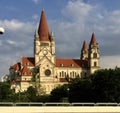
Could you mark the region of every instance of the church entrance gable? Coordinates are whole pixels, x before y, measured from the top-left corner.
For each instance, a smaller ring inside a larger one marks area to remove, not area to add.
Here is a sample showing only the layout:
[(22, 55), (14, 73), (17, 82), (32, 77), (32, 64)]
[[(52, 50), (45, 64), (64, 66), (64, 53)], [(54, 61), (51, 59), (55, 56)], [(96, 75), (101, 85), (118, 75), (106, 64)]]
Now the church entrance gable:
[(55, 65), (46, 57), (45, 57), (39, 62), (40, 64), (39, 63), (40, 73), (40, 82), (44, 82), (48, 83), (49, 82), (53, 82), (54, 80), (54, 69)]

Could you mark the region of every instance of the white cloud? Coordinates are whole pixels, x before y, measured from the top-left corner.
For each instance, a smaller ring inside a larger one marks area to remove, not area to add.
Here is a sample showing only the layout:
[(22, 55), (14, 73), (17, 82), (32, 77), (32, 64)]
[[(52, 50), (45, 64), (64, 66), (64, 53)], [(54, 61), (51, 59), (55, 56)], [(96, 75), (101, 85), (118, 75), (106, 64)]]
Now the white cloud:
[(41, 0), (31, 0), (36, 4), (41, 3), (43, 1)]
[[(100, 52), (102, 59), (102, 65), (106, 66), (107, 67), (113, 67), (120, 64), (119, 60), (120, 54), (120, 38), (119, 40), (120, 34), (120, 10), (107, 11), (106, 9), (102, 7), (102, 8), (98, 5), (91, 6), (93, 5), (86, 3), (85, 3), (81, 0), (77, 0), (73, 1), (69, 1), (62, 11), (63, 16), (69, 20), (71, 21), (65, 21), (61, 20), (51, 21), (51, 26), (55, 28), (51, 28), (53, 29), (55, 33), (56, 46), (57, 54), (58, 57), (64, 57), (79, 58), (82, 43), (85, 39), (89, 45), (89, 40), (90, 42), (92, 32), (95, 32), (96, 37), (100, 47)], [(115, 63), (111, 63), (112, 60)]]
[[(60, 57), (65, 57), (78, 58), (80, 57), (80, 53), (82, 46), (83, 41), (86, 40), (88, 44), (91, 38), (92, 32), (95, 32), (96, 37), (100, 47), (100, 52), (102, 59), (101, 58), (101, 63), (102, 67), (110, 67), (119, 66), (120, 62), (119, 60), (120, 54), (120, 47), (119, 45), (120, 41), (119, 37), (120, 35), (120, 10), (108, 11), (105, 9), (99, 10), (100, 8), (101, 7), (93, 6), (89, 3), (85, 3), (81, 0), (71, 0), (73, 1), (68, 1), (68, 4), (62, 9), (62, 13), (65, 20), (60, 20), (60, 18), (55, 20), (48, 21), (50, 26), (49, 26), (54, 32), (55, 36), (56, 48), (57, 56)], [(2, 37), (0, 41), (0, 64), (3, 64), (0, 69), (1, 74), (5, 73), (3, 72), (8, 72), (9, 66), (18, 61), (20, 61), (20, 57), (23, 56), (33, 56), (33, 50), (34, 32), (36, 28), (36, 24), (29, 22), (23, 22), (19, 20), (13, 19), (11, 20), (0, 20), (0, 25), (5, 28), (5, 34), (0, 37)], [(32, 19), (38, 19), (39, 16), (35, 14)], [(35, 3), (38, 3), (38, 0), (34, 0)]]
[[(6, 72), (8, 72), (10, 64), (11, 65), (13, 65), (13, 63), (17, 63), (16, 62), (21, 60), (20, 57), (23, 56), (32, 56), (33, 54), (33, 45), (34, 35), (35, 27), (36, 25), (30, 22), (24, 22), (17, 20), (14, 19), (10, 20), (0, 20), (0, 24), (4, 29), (5, 27), (5, 32), (2, 36), (1, 34), (0, 49), (0, 64), (3, 64), (0, 69), (1, 75), (6, 74)], [(19, 56), (19, 60), (18, 58)]]
[(23, 27), (24, 24), (23, 23), (18, 21), (19, 20), (12, 19), (14, 20), (8, 21), (10, 20), (6, 20), (0, 21), (0, 24), (6, 28), (12, 31), (15, 31)]
[(11, 40), (9, 40), (5, 41), (9, 44), (13, 45), (17, 45), (17, 43)]
[(39, 15), (36, 14), (31, 17), (35, 20), (38, 20), (39, 19)]
[(117, 67), (115, 66), (120, 67), (120, 56), (116, 56), (118, 55), (114, 56), (105, 56), (101, 57), (101, 68), (114, 68)]
[(93, 9), (94, 9), (94, 7), (90, 5), (83, 2), (81, 1), (83, 0), (78, 0), (74, 1), (69, 1), (66, 7), (64, 7), (66, 8), (62, 10), (62, 13), (66, 16), (71, 17), (71, 19), (73, 19), (75, 21), (80, 20), (81, 21), (86, 20), (89, 15), (90, 11)]
[(2, 26), (7, 30), (12, 32), (21, 31), (25, 31), (26, 33), (31, 32), (31, 31), (33, 28), (33, 23), (28, 22), (24, 22), (14, 19), (10, 20), (0, 20), (0, 25)]

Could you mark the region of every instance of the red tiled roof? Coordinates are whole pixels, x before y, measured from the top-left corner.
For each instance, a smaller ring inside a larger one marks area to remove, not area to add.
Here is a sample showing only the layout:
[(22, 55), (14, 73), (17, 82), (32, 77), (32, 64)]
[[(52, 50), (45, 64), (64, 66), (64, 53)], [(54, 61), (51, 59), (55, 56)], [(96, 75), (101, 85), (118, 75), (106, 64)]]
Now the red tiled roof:
[(20, 70), (21, 66), (21, 63), (19, 62), (17, 63), (12, 66), (10, 66), (10, 69)]
[(73, 67), (77, 68), (82, 67), (87, 68), (88, 66), (88, 61), (87, 60), (73, 59), (56, 59), (56, 66), (59, 67)]
[(25, 65), (30, 66), (34, 66), (35, 65), (34, 62), (35, 62), (33, 57), (23, 57), (22, 60), (22, 66), (27, 66)]
[(29, 76), (31, 74), (30, 69), (29, 69), (25, 66), (24, 66), (21, 71), (21, 76), (25, 76), (23, 75)]
[(38, 32), (39, 36), (39, 39), (42, 41), (49, 41), (50, 36), (49, 31), (49, 30), (46, 18), (44, 11), (43, 9), (41, 15), (41, 16), (39, 24)]

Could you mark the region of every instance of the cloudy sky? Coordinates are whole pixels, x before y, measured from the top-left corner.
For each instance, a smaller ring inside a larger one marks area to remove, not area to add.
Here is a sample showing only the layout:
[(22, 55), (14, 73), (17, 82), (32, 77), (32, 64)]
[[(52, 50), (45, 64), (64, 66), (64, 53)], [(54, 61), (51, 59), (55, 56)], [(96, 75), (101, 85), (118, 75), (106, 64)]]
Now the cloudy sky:
[(33, 57), (33, 48), (34, 32), (37, 27), (39, 22), (42, 9), (44, 8), (45, 13), (48, 21), (50, 31), (53, 31), (55, 35), (56, 49), (56, 53), (57, 57), (64, 58), (79, 58), (81, 49), (82, 48), (82, 44), (84, 40), (89, 44), (91, 36), (94, 31), (96, 37), (99, 44), (101, 59), (101, 68), (113, 68), (116, 66), (120, 67), (120, 0), (0, 0), (0, 27), (4, 27), (5, 31), (4, 35), (0, 35), (0, 76), (9, 73), (9, 66), (15, 64), (13, 63), (19, 62), (22, 56), (28, 56)]

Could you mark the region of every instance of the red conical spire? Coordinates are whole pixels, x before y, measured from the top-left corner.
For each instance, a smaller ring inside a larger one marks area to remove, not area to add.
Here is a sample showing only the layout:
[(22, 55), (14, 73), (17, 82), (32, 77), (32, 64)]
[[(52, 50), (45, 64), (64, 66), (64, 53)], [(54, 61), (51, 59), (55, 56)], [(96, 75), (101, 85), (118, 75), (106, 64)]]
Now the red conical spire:
[(49, 35), (50, 37), (49, 33), (49, 30), (46, 18), (44, 11), (43, 9), (42, 11), (40, 21), (38, 31), (39, 39), (42, 41), (49, 41)]
[(87, 44), (85, 40), (84, 39), (82, 50), (87, 50), (88, 48), (87, 49)]
[(91, 39), (90, 44), (96, 44), (97, 43), (96, 38), (93, 32), (92, 35)]

